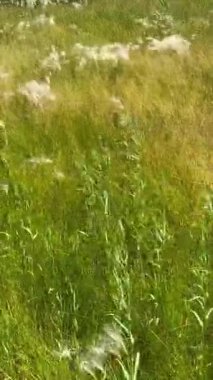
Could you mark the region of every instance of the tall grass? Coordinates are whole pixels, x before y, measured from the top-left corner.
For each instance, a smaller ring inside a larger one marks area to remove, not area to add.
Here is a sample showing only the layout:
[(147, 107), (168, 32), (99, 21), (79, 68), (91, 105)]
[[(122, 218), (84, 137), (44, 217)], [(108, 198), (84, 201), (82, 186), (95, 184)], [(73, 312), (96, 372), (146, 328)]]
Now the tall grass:
[[(212, 367), (212, 291), (211, 287), (213, 215), (212, 170), (212, 26), (211, 1), (124, 1), (94, 1), (84, 10), (77, 12), (68, 6), (47, 7), (44, 13), (55, 16), (56, 25), (39, 28), (34, 26), (21, 33), (17, 31), (18, 21), (33, 20), (42, 10), (0, 9), (0, 69), (10, 73), (8, 81), (0, 80), (0, 100), (1, 142), (6, 129), (8, 144), (0, 143), (0, 291), (0, 379), (100, 379), (163, 380), (210, 379)], [(174, 33), (179, 33), (193, 42), (189, 56), (180, 58), (177, 54), (149, 52), (145, 47), (131, 54), (131, 61), (114, 66), (110, 64), (90, 64), (79, 71), (71, 52), (73, 44), (77, 42), (88, 45), (118, 42), (128, 43), (147, 38), (147, 31), (133, 21), (137, 17), (160, 18), (161, 25), (148, 31), (152, 37), (158, 37), (164, 15), (168, 13), (174, 17)], [(49, 54), (52, 45), (67, 52), (68, 63), (51, 76), (51, 87), (56, 95), (56, 101), (37, 108), (16, 92), (9, 100), (2, 94), (17, 90), (18, 86), (32, 79), (43, 80), (47, 74), (41, 67), (40, 61)], [(98, 371), (97, 358), (91, 359), (91, 374), (82, 371), (81, 362), (91, 346), (100, 351), (97, 341), (106, 325), (117, 331), (123, 350), (110, 355)], [(110, 99), (113, 95), (120, 98), (124, 106), (123, 112), (114, 112)], [(33, 164), (29, 160), (35, 157), (45, 157), (53, 161), (47, 164)]]

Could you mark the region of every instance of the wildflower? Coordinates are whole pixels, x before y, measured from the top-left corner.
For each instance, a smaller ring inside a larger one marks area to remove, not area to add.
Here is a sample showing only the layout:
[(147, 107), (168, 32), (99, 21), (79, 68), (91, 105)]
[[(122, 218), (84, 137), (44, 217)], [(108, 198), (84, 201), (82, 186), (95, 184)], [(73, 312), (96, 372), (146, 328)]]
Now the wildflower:
[(36, 80), (32, 80), (23, 85), (19, 87), (18, 91), (19, 93), (27, 98), (29, 102), (36, 106), (42, 106), (44, 101), (48, 100), (52, 101), (55, 100), (55, 96), (52, 92), (50, 88), (50, 84), (46, 81), (47, 82), (37, 82)]
[(187, 55), (189, 52), (190, 47), (191, 43), (182, 37), (178, 35), (172, 35), (168, 37), (166, 37), (160, 41), (161, 40), (156, 39), (152, 39), (148, 46), (148, 50), (159, 51), (159, 52), (172, 51), (176, 52), (179, 55)]

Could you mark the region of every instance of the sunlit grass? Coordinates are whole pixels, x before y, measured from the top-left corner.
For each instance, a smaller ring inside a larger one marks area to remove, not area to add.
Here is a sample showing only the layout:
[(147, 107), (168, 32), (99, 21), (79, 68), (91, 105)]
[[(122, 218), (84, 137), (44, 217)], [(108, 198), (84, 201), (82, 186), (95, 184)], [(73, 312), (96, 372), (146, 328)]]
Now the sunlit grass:
[[(0, 80), (0, 140), (0, 245), (1, 250), (0, 271), (0, 379), (85, 379), (89, 378), (142, 380), (169, 379), (211, 379), (212, 294), (210, 285), (212, 240), (213, 197), (212, 76), (213, 51), (212, 46), (212, 18), (210, 1), (130, 1), (94, 1), (85, 9), (78, 12), (67, 6), (51, 6), (44, 11), (48, 17), (54, 15), (56, 25), (40, 27), (32, 26), (21, 32), (16, 31), (19, 21), (33, 21), (43, 10), (5, 9), (0, 11), (0, 72), (9, 72), (8, 80)], [(118, 62), (89, 62), (81, 70), (72, 50), (75, 43), (90, 46), (119, 42), (125, 44), (139, 42), (141, 48), (130, 53), (130, 60)], [(173, 52), (160, 53), (148, 50), (146, 37), (161, 37), (165, 14), (173, 16), (173, 30), (191, 42), (190, 55), (180, 56)], [(56, 99), (35, 105), (17, 91), (23, 85), (32, 80), (49, 82)], [(66, 51), (66, 62), (61, 64), (61, 70), (50, 72), (42, 66), (42, 62), (49, 54), (53, 45), (60, 51)], [(133, 20), (146, 16), (160, 24), (148, 31)], [(106, 324), (113, 335), (113, 344), (101, 335)], [(82, 370), (84, 357), (90, 360), (91, 375)], [(116, 97), (124, 107), (116, 106), (111, 97)]]

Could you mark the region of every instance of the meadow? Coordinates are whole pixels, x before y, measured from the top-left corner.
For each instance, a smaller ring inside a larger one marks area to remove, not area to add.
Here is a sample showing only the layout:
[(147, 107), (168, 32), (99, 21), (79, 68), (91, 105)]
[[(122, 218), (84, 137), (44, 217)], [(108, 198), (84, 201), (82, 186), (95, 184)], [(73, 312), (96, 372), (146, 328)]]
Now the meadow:
[(91, 0), (80, 8), (67, 4), (50, 5), (33, 9), (5, 6), (0, 8), (0, 380), (85, 380), (210, 380), (213, 372), (213, 295), (212, 288), (213, 215), (213, 4), (211, 0)]

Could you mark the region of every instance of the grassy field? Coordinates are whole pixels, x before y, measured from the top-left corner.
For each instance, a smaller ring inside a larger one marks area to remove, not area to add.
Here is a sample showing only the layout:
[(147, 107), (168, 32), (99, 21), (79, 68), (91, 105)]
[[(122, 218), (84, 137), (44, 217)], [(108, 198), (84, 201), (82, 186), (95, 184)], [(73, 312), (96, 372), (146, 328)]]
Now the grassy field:
[[(155, 0), (91, 0), (87, 7), (77, 10), (70, 6), (50, 6), (44, 9), (0, 8), (0, 334), (0, 380), (66, 380), (70, 379), (149, 380), (210, 380), (212, 372), (213, 332), (212, 274), (213, 222), (213, 5), (211, 0)], [(81, 43), (81, 52), (85, 46), (102, 46), (119, 42), (125, 51), (127, 44), (132, 43), (128, 59), (84, 59), (75, 44)], [(187, 54), (180, 54), (176, 51), (154, 51), (149, 49), (151, 38), (161, 39), (171, 35), (179, 35), (191, 44)], [(33, 79), (44, 86), (47, 96), (33, 95), (24, 85)], [(45, 20), (39, 22), (41, 14), (45, 14)]]

